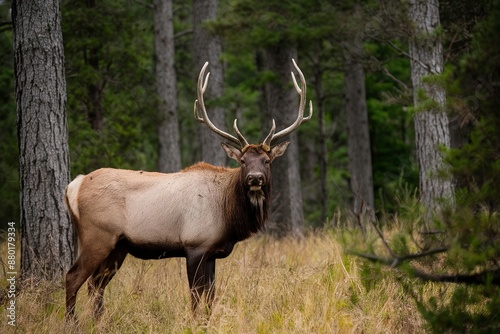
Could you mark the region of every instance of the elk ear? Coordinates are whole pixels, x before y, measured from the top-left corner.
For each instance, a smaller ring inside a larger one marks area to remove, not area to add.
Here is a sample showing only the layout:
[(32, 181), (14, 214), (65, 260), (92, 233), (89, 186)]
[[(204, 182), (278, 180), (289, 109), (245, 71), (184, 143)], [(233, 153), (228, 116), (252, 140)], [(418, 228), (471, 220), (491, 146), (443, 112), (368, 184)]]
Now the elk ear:
[(223, 142), (221, 142), (221, 145), (225, 151), (229, 158), (230, 158), (240, 163), (241, 157), (242, 157), (242, 153), (241, 150), (235, 147)]
[(283, 155), (290, 143), (290, 141), (286, 141), (281, 143), (280, 143), (272, 147), (270, 152), (269, 155), (269, 156), (272, 162), (276, 157)]

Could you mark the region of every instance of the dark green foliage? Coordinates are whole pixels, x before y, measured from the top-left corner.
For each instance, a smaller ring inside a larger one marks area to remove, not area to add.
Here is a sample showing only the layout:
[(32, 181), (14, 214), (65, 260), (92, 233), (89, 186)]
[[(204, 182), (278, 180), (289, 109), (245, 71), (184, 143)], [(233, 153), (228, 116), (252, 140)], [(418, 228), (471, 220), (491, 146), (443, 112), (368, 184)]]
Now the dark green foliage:
[(468, 141), (462, 148), (450, 151), (448, 161), (452, 166), (452, 171), (458, 179), (459, 183), (465, 187), (470, 196), (470, 200), (482, 205), (486, 205), (486, 209), (491, 212), (497, 212), (500, 208), (500, 192), (498, 188), (500, 181), (500, 137), (498, 133), (500, 126), (500, 115), (497, 110), (500, 103), (500, 66), (499, 59), (500, 49), (498, 32), (500, 28), (500, 1), (494, 1), (493, 7), (484, 21), (480, 23), (474, 34), (473, 46), (471, 51), (463, 60), (461, 66), (456, 69), (456, 82), (453, 83), (456, 90), (462, 91), (461, 100), (458, 96), (453, 102), (453, 112), (458, 115), (469, 131)]
[[(498, 264), (500, 257), (500, 218), (497, 211), (492, 213), (486, 206), (481, 206), (482, 200), (477, 196), (482, 190), (472, 192), (461, 190), (457, 192), (457, 208), (445, 222), (446, 237), (445, 241), (450, 247), (446, 257), (434, 263), (432, 261), (427, 263), (434, 273), (438, 273), (470, 275), (499, 269)], [(442, 294), (427, 299), (423, 296), (417, 296), (416, 300), (422, 314), (426, 319), (433, 333), (449, 332), (472, 333), (496, 333), (500, 328), (500, 317), (497, 312), (500, 304), (500, 286), (490, 284), (492, 276), (485, 275), (485, 283), (478, 285), (456, 285), (440, 287)]]
[(244, 54), (235, 54), (228, 52), (223, 55), (224, 61), (234, 65), (226, 69), (225, 76), (225, 84), (224, 95), (220, 104), (225, 106), (227, 113), (227, 123), (228, 129), (230, 129), (235, 118), (238, 118), (238, 124), (244, 128), (245, 137), (251, 142), (255, 142), (262, 141), (267, 134), (265, 129), (261, 129), (263, 113), (259, 111), (259, 99), (261, 95), (260, 87), (265, 75), (258, 75), (252, 54), (242, 55)]
[[(319, 14), (327, 14), (319, 9), (324, 6), (332, 7), (317, 1), (297, 1), (293, 2), (234, 0), (236, 1), (222, 1), (220, 20), (214, 26), (215, 31), (223, 31), (234, 36), (239, 35), (232, 43), (236, 42), (239, 47), (247, 48), (252, 47), (264, 48), (270, 46), (274, 46), (284, 42), (295, 45), (300, 41), (308, 39), (316, 39), (317, 32), (322, 31), (330, 26), (324, 24), (325, 20), (321, 21), (322, 25), (313, 19)], [(323, 38), (327, 37), (323, 33)], [(240, 34), (245, 31), (244, 35)]]
[(427, 322), (429, 330), (433, 333), (498, 333), (500, 329), (500, 317), (497, 310), (500, 306), (500, 298), (497, 297), (500, 293), (500, 289), (489, 287), (478, 287), (458, 286), (453, 291), (452, 295), (448, 298), (449, 292), (447, 288), (443, 287), (440, 292), (440, 296), (432, 297), (428, 300), (418, 300), (417, 303), (419, 310)]
[[(69, 1), (63, 3), (63, 28), (65, 43), (71, 157), (73, 177), (81, 173), (87, 173), (99, 167), (112, 167), (154, 170), (156, 165), (156, 99), (154, 86), (152, 26), (150, 9), (131, 1), (112, 0), (108, 1)], [(92, 124), (95, 109), (102, 109), (103, 127), (97, 130)]]
[(399, 57), (393, 49), (387, 46), (374, 43), (368, 43), (367, 50), (372, 59), (384, 59), (384, 63), (372, 61), (369, 65), (375, 70), (367, 72), (366, 79), (366, 86), (367, 104), (369, 112), (370, 134), (372, 149), (372, 157), (375, 198), (376, 207), (379, 214), (391, 214), (399, 211), (398, 202), (398, 193), (405, 188), (415, 189), (418, 185), (418, 172), (412, 153), (414, 149), (414, 139), (413, 116), (405, 106), (411, 104), (409, 92), (385, 74), (386, 71), (402, 82), (410, 83), (409, 72), (409, 59)]
[[(462, 64), (456, 71), (456, 79), (463, 92), (462, 96), (466, 100), (471, 96), (476, 96), (478, 104), (468, 105), (461, 109), (455, 108), (452, 112), (465, 114), (470, 122), (468, 140), (462, 148), (450, 150), (447, 156), (447, 160), (451, 167), (451, 171), (456, 178), (461, 190), (457, 199), (457, 214), (453, 215), (450, 220), (445, 222), (450, 229), (460, 228), (456, 235), (460, 236), (459, 241), (465, 251), (460, 257), (468, 268), (474, 268), (491, 265), (498, 266), (497, 262), (500, 257), (500, 219), (499, 215), (500, 205), (500, 161), (500, 138), (498, 131), (500, 124), (500, 115), (497, 110), (500, 103), (500, 85), (496, 81), (500, 73), (500, 65), (496, 60), (500, 51), (500, 39), (498, 33), (500, 26), (500, 2), (495, 0), (487, 18), (480, 23), (475, 31), (471, 52), (467, 54)], [(455, 106), (461, 105), (455, 102)]]

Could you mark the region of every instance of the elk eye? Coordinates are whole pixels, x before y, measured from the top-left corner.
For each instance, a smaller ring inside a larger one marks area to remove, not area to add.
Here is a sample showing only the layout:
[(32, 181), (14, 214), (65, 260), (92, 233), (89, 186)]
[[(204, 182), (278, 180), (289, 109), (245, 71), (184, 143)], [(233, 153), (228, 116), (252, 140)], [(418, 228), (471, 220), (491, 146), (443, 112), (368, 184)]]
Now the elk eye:
[(246, 163), (245, 162), (242, 158), (240, 161), (241, 166), (242, 165)]
[(268, 160), (267, 158), (265, 161), (265, 164), (269, 164), (270, 162), (269, 158)]

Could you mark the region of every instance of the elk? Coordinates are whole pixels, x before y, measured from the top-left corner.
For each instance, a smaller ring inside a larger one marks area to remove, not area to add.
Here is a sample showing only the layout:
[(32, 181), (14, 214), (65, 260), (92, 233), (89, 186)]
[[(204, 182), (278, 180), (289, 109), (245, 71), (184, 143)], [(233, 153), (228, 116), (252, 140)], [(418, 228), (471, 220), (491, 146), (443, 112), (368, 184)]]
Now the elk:
[(261, 144), (250, 144), (239, 131), (236, 118), (233, 127), (237, 137), (218, 129), (209, 119), (204, 103), (203, 95), (206, 90), (210, 72), (205, 79), (206, 62), (200, 72), (197, 85), (197, 99), (194, 104), (194, 117), (230, 143), (220, 143), (228, 156), (240, 163), (238, 168), (224, 168), (201, 162), (175, 173), (162, 173), (103, 168), (86, 175), (79, 175), (66, 187), (65, 202), (77, 232), (78, 240), (78, 257), (66, 275), (66, 319), (74, 319), (77, 292), (88, 278), (89, 293), (94, 299), (93, 314), (97, 319), (103, 311), (103, 297), (104, 289), (121, 266), (127, 254), (143, 259), (159, 259), (185, 256), (193, 313), (203, 298), (209, 310), (214, 297), (215, 261), (228, 256), (236, 243), (263, 229), (269, 215), (271, 199), (271, 162), (284, 153), (290, 142), (286, 141), (271, 147), (272, 142), (293, 132), (304, 122), (310, 120), (312, 115), (312, 100), (309, 104), (309, 115), (304, 117), (306, 102), (306, 82), (303, 74), (293, 59), (291, 59), (301, 81), (300, 88), (292, 71), (293, 83), (300, 97), (298, 115), (294, 123), (277, 133), (274, 119), (270, 132)]

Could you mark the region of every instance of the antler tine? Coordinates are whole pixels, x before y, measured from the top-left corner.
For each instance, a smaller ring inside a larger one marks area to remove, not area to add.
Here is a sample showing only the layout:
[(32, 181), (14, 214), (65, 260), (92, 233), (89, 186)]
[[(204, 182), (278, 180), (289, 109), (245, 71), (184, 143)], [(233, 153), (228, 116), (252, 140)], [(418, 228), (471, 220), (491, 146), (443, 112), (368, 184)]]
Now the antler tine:
[(269, 147), (270, 149), (270, 145), (273, 138), (273, 136), (275, 132), (276, 127), (274, 118), (272, 121), (272, 126), (270, 131), (268, 135), (264, 140), (263, 143)]
[(310, 101), (309, 106), (309, 115), (304, 118), (304, 112), (306, 104), (306, 99), (307, 87), (305, 78), (302, 72), (296, 63), (294, 59), (292, 59), (292, 62), (299, 75), (301, 83), (300, 88), (297, 82), (295, 76), (293, 72), (291, 72), (292, 79), (296, 90), (300, 97), (299, 109), (297, 118), (293, 124), (275, 134), (274, 135), (275, 128), (274, 119), (273, 122), (273, 126), (270, 132), (266, 138), (263, 143), (270, 146), (272, 141), (285, 136), (296, 130), (302, 123), (310, 120), (313, 114), (313, 110), (312, 101)]
[[(217, 128), (211, 121), (208, 116), (204, 103), (203, 95), (207, 87), (210, 73), (208, 73), (204, 81), (204, 77), (205, 71), (209, 63), (207, 61), (202, 68), (199, 75), (197, 87), (197, 99), (194, 103), (194, 116), (196, 120), (203, 123), (207, 125), (208, 128), (222, 137), (243, 148), (245, 146), (249, 144), (238, 129), (235, 120), (234, 125), (234, 129), (238, 136), (238, 139), (232, 135)], [(201, 115), (200, 117), (199, 111), (201, 111)]]
[(233, 128), (238, 137), (240, 143), (242, 148), (249, 145), (248, 141), (246, 140), (239, 130), (237, 126), (237, 119), (234, 120)]
[[(198, 99), (195, 100), (194, 105), (194, 116), (197, 121), (204, 123), (204, 121), (203, 117), (200, 117), (198, 111), (198, 101), (201, 101), (202, 107), (204, 110), (204, 106), (203, 95), (207, 87), (208, 81), (210, 75), (210, 71), (207, 75), (204, 83), (203, 84), (203, 79), (205, 71), (209, 63), (207, 61), (202, 68), (200, 72), (197, 85), (197, 89)], [(201, 96), (200, 93), (200, 89), (201, 91)]]

